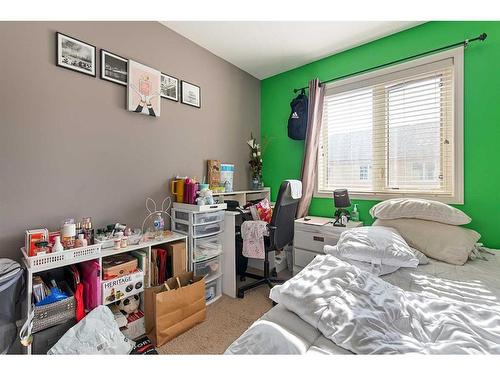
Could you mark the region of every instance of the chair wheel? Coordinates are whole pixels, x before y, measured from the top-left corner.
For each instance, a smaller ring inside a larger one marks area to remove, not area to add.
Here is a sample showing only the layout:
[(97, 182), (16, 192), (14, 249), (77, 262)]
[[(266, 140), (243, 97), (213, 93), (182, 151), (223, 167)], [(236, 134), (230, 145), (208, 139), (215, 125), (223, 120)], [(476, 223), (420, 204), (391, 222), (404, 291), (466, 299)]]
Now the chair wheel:
[(240, 291), (237, 292), (237, 297), (241, 299), (244, 298), (244, 292)]
[(246, 282), (246, 277), (244, 276), (240, 276), (240, 281), (244, 282), (245, 280)]
[(277, 277), (277, 274), (276, 269), (273, 269), (271, 272), (271, 276), (275, 278)]

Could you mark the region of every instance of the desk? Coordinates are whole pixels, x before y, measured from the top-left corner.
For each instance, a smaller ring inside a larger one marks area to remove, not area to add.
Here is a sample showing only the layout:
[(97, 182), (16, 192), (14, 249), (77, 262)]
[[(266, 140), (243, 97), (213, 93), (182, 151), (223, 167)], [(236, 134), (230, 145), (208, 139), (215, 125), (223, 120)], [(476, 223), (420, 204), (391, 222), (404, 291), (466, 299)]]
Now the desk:
[[(236, 257), (236, 247), (235, 238), (236, 232), (235, 227), (241, 224), (241, 214), (237, 211), (227, 211), (226, 209), (225, 213), (223, 239), (223, 269), (222, 292), (232, 298), (236, 298), (237, 292)], [(229, 193), (213, 193), (214, 197), (219, 197), (225, 200), (235, 200), (239, 202), (240, 206), (244, 206), (248, 201), (267, 198), (270, 200), (270, 188), (265, 188), (261, 190), (256, 190), (236, 191)], [(250, 258), (249, 260), (249, 266), (254, 267), (254, 264), (250, 265)]]

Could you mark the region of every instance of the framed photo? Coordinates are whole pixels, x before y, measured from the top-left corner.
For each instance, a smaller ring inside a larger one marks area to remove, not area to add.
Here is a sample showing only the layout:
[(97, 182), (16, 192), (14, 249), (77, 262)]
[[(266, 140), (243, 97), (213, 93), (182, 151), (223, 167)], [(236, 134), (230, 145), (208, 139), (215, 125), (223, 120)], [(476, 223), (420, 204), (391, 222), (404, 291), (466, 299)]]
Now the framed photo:
[(155, 117), (160, 117), (160, 99), (161, 101), (160, 92), (161, 72), (129, 59), (128, 66), (128, 99), (128, 110), (131, 111)]
[(175, 101), (179, 101), (179, 82), (177, 78), (161, 73), (161, 97)]
[(189, 105), (199, 108), (201, 108), (201, 87), (197, 86), (186, 81), (181, 81), (181, 103)]
[(83, 73), (92, 76), (96, 77), (96, 49), (94, 46), (64, 34), (57, 32), (56, 37), (57, 48), (56, 49), (56, 60), (57, 66)]
[(101, 48), (101, 79), (106, 80), (123, 85), (127, 86), (128, 68), (128, 60), (122, 57), (105, 50)]

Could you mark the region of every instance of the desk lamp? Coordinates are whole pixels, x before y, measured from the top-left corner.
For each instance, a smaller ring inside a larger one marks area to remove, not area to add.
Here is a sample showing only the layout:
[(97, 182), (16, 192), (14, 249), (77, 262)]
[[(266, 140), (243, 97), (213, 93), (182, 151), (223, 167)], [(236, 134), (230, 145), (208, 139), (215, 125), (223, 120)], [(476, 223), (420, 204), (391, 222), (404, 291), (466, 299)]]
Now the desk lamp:
[(335, 220), (333, 224), (334, 226), (338, 226), (345, 227), (350, 217), (349, 211), (347, 209), (351, 204), (348, 193), (347, 189), (336, 189), (333, 193), (335, 212), (334, 216)]

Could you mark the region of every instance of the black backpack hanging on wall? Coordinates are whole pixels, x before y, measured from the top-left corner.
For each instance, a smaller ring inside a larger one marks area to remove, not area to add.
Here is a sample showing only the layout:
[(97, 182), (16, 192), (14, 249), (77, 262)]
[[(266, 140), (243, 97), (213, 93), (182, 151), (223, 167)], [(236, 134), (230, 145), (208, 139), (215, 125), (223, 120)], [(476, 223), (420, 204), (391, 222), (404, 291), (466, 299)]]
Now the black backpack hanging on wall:
[(305, 94), (305, 90), (303, 88), (301, 92), (296, 98), (294, 98), (290, 104), (291, 108), (291, 113), (288, 120), (288, 136), (295, 140), (304, 140), (306, 136), (308, 113), (308, 99)]

